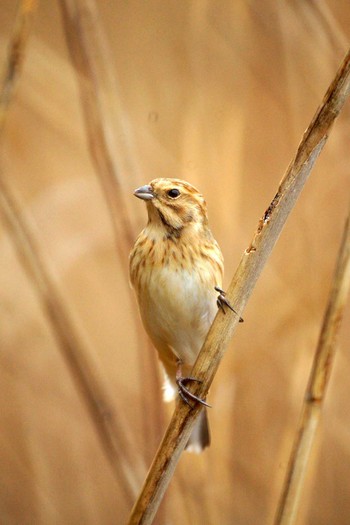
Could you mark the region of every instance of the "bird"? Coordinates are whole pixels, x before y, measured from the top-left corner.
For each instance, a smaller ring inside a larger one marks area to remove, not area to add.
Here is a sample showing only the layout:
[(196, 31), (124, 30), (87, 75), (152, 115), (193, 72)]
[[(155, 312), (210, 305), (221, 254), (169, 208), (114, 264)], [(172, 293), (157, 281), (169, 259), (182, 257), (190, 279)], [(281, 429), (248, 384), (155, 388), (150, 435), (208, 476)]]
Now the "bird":
[[(209, 227), (206, 201), (198, 190), (188, 182), (174, 178), (157, 178), (135, 190), (134, 195), (146, 203), (148, 218), (147, 225), (138, 236), (129, 257), (129, 269), (131, 285), (135, 292), (141, 317), (145, 330), (157, 351), (164, 371), (164, 401), (174, 400), (178, 392), (186, 403), (197, 402), (209, 406), (206, 402), (192, 394), (187, 388), (188, 382), (197, 380), (190, 377), (190, 372), (216, 314), (218, 306), (224, 310), (224, 305), (231, 306), (225, 297), (222, 287), (224, 264), (222, 252)], [(185, 449), (191, 452), (200, 452), (210, 444), (210, 436), (206, 406), (201, 411)]]

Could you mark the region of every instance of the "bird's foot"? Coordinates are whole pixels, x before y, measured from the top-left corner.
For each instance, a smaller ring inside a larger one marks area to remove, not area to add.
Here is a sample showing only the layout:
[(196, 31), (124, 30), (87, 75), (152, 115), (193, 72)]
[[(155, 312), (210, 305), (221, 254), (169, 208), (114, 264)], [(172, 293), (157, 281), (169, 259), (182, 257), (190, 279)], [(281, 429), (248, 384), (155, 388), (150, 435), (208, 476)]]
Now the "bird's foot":
[[(239, 315), (238, 314), (231, 305), (227, 298), (225, 297), (227, 293), (223, 291), (220, 287), (216, 286), (215, 285), (215, 290), (220, 293), (217, 299), (217, 306), (222, 310), (224, 314), (226, 314), (225, 307), (226, 306), (233, 312), (237, 315)], [(239, 322), (244, 322), (243, 318), (239, 316)]]
[(211, 406), (204, 400), (194, 394), (188, 390), (187, 385), (192, 382), (202, 383), (202, 381), (192, 377), (177, 377), (176, 382), (179, 388), (178, 392), (182, 400), (192, 408), (195, 406), (190, 403), (190, 399), (201, 404), (207, 407), (211, 408)]

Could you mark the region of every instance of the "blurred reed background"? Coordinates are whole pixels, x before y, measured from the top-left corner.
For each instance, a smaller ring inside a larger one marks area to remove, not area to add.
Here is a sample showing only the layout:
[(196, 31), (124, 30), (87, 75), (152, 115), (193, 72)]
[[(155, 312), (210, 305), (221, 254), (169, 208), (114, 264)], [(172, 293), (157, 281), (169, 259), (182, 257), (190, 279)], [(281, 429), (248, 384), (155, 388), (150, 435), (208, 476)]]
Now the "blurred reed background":
[[(20, 77), (1, 138), (1, 176), (17, 202), (17, 211), (33, 243), (33, 251), (48, 279), (43, 289), (33, 280), (25, 254), (19, 255), (7, 221), (2, 214), (0, 245), (0, 523), (8, 525), (89, 524), (124, 524), (172, 411), (161, 402), (161, 380), (156, 355), (144, 335), (126, 273), (128, 250), (147, 218), (144, 206), (132, 196), (133, 189), (156, 177), (181, 177), (198, 186), (207, 199), (212, 229), (224, 252), (227, 285), (260, 217), (270, 201), (300, 139), (347, 49), (350, 31), (350, 9), (347, 1), (247, 1), (137, 2), (101, 2), (96, 13), (92, 2), (42, 2), (35, 12)], [(184, 454), (156, 520), (156, 524), (250, 525), (271, 523), (278, 500), (323, 315), (349, 198), (350, 103), (346, 104), (306, 188), (281, 237), (244, 315), (245, 323), (240, 326), (210, 391), (212, 447), (200, 456)], [(350, 513), (349, 311), (347, 307), (326, 404), (303, 495), (299, 524), (348, 525)], [(4, 71), (16, 16), (16, 3), (3, 0), (0, 21), (1, 34), (0, 59)], [(87, 26), (89, 61), (76, 50)], [(107, 154), (100, 145), (103, 138), (108, 145)], [(75, 6), (86, 6), (76, 15)]]

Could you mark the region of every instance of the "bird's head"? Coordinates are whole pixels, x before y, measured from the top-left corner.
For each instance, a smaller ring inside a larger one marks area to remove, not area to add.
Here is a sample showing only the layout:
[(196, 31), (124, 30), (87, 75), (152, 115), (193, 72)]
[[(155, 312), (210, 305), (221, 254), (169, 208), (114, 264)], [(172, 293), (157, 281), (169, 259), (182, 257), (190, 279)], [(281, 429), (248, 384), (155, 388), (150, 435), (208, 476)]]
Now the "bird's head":
[(165, 232), (178, 238), (186, 228), (191, 226), (198, 230), (203, 227), (207, 227), (207, 212), (205, 200), (196, 188), (190, 184), (180, 179), (164, 178), (158, 178), (153, 180), (149, 184), (139, 188), (134, 191), (135, 196), (146, 201), (149, 220), (149, 224), (157, 225), (167, 231)]

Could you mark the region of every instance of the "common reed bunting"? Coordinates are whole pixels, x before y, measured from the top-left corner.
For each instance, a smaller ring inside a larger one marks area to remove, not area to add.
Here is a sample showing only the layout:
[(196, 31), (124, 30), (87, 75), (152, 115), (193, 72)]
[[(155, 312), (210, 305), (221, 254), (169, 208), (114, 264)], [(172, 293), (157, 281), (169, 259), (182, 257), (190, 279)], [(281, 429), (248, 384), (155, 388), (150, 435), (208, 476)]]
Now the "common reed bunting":
[[(148, 223), (144, 230), (140, 233), (130, 254), (130, 275), (131, 283), (135, 291), (144, 327), (157, 350), (165, 372), (164, 399), (168, 401), (172, 400), (178, 391), (185, 401), (189, 403), (194, 400), (206, 403), (192, 395), (187, 389), (191, 369), (202, 346), (210, 326), (216, 314), (218, 304), (223, 308), (225, 303), (232, 309), (221, 290), (223, 273), (223, 257), (220, 249), (209, 228), (206, 204), (204, 199), (197, 189), (188, 183), (179, 179), (159, 178), (135, 190), (134, 195), (147, 203)], [(186, 446), (187, 450), (199, 452), (210, 444), (210, 438), (207, 415), (204, 407)]]

